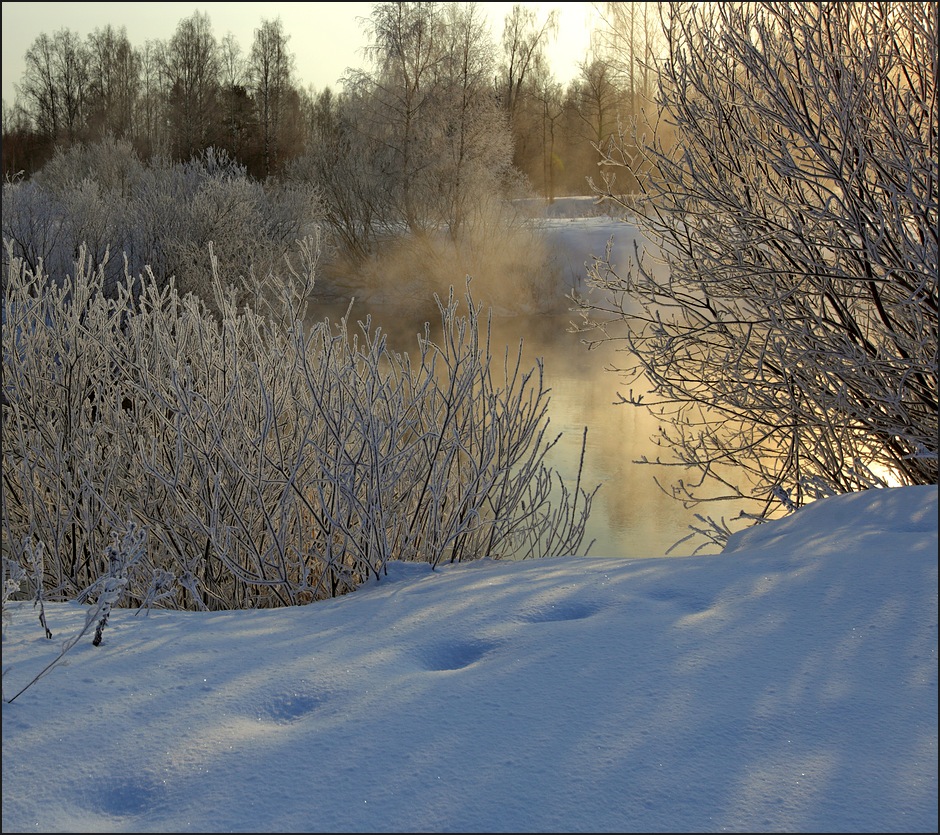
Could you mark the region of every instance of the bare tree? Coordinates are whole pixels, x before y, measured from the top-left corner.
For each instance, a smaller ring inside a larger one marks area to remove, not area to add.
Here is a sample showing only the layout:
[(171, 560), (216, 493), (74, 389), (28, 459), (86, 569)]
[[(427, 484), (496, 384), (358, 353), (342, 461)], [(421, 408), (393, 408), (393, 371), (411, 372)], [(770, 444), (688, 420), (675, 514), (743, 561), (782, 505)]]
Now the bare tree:
[(492, 89), (492, 46), (482, 13), (476, 4), (389, 3), (375, 5), (370, 23), (372, 70), (351, 75), (345, 105), (364, 141), (374, 189), (384, 190), (385, 226), (389, 230), (405, 228), (414, 235), (425, 236), (429, 231), (446, 227), (455, 238), (474, 212), (482, 192), (497, 193), (511, 166), (511, 137)]
[(494, 64), (491, 41), (479, 3), (452, 4), (446, 4), (442, 47), (444, 58), (439, 70), (440, 102), (439, 117), (444, 125), (437, 135), (437, 178), (440, 190), (441, 217), (453, 238), (458, 237), (481, 200), (481, 193), (498, 194), (511, 164), (511, 138), (508, 121), (498, 102), (491, 85)]
[[(658, 72), (657, 67), (663, 48), (663, 36), (656, 11), (660, 3), (638, 2), (634, 3), (594, 3), (601, 22), (592, 32), (588, 55), (580, 65), (581, 72), (568, 90), (567, 105), (569, 112), (567, 127), (570, 146), (568, 153), (569, 167), (578, 171), (582, 180), (597, 180), (597, 164), (603, 162), (606, 146), (622, 129), (625, 137), (644, 136), (658, 120), (658, 111), (653, 100)], [(636, 176), (642, 173), (641, 169), (618, 172), (622, 193), (637, 192)], [(637, 162), (636, 147), (628, 149)]]
[(216, 119), (219, 82), (219, 60), (218, 45), (212, 31), (208, 15), (197, 11), (178, 23), (176, 31), (163, 51), (161, 65), (169, 98), (169, 118), (174, 156), (178, 159), (187, 159), (211, 145), (212, 132)]
[(523, 4), (515, 4), (511, 12), (506, 17), (502, 39), (504, 59), (499, 85), (499, 89), (503, 104), (511, 119), (515, 117), (527, 83), (545, 61), (544, 51), (550, 39), (556, 37), (558, 32), (558, 10), (551, 10), (540, 24), (534, 9)]
[[(656, 173), (644, 178), (649, 216), (641, 225), (665, 261), (661, 269), (639, 251), (626, 267), (615, 267), (610, 253), (597, 259), (591, 276), (597, 295), (581, 302), (600, 339), (622, 339), (630, 359), (622, 370), (640, 388), (622, 399), (639, 406), (641, 400), (662, 418), (662, 440), (675, 451), (675, 464), (697, 473), (693, 486), (681, 481), (672, 491), (687, 502), (703, 497), (697, 485), (722, 483), (725, 495), (753, 497), (764, 515), (782, 503), (790, 509), (827, 492), (848, 492), (886, 483), (925, 484), (937, 482), (938, 185), (937, 4), (874, 2), (861, 4), (800, 3), (671, 4), (662, 17), (668, 52), (657, 97), (680, 140), (671, 151), (657, 141), (647, 150)], [(605, 159), (612, 172), (632, 166), (632, 137), (622, 135)], [(605, 196), (620, 200), (609, 179)], [(649, 385), (654, 399), (642, 400)]]
[(220, 43), (220, 96), (224, 121), (224, 138), (223, 145), (235, 158), (242, 159), (246, 154), (249, 136), (252, 132), (253, 114), (247, 87), (248, 81), (248, 72), (247, 63), (236, 37), (229, 31)]
[(166, 77), (161, 69), (166, 48), (165, 44), (158, 40), (148, 40), (138, 54), (140, 88), (136, 113), (136, 124), (135, 137), (147, 155), (168, 152), (168, 138), (165, 122), (161, 117), (164, 112), (165, 88)]
[(119, 30), (109, 25), (92, 31), (87, 40), (89, 91), (88, 96), (88, 121), (93, 135), (98, 137), (110, 134), (118, 138), (133, 134), (134, 127), (133, 117), (140, 85), (140, 58), (131, 45), (124, 27)]
[(440, 91), (436, 84), (439, 63), (443, 60), (441, 47), (442, 19), (440, 4), (397, 2), (375, 4), (370, 22), (371, 44), (367, 51), (373, 62), (374, 71), (353, 73), (350, 80), (363, 106), (360, 128), (370, 139), (377, 152), (375, 158), (380, 175), (395, 198), (392, 203), (400, 212), (400, 220), (411, 232), (421, 232), (429, 224), (426, 216), (430, 146), (433, 134), (439, 122), (436, 111)]
[(582, 63), (580, 67), (581, 73), (575, 88), (575, 104), (577, 116), (583, 127), (581, 134), (595, 151), (594, 162), (598, 160), (597, 154), (603, 155), (603, 148), (617, 131), (618, 121), (628, 118), (629, 112), (621, 112), (621, 107), (628, 98), (617, 84), (617, 75), (608, 62), (595, 57)]
[(544, 91), (550, 73), (545, 56), (545, 49), (558, 32), (558, 13), (552, 9), (540, 23), (534, 9), (524, 4), (515, 4), (505, 20), (502, 38), (503, 57), (496, 83), (498, 97), (510, 121), (514, 145), (513, 163), (516, 167), (530, 177), (542, 176), (544, 150), (533, 137), (541, 137), (544, 122), (545, 107), (533, 94), (540, 88)]
[(21, 83), (16, 85), (17, 99), (30, 115), (37, 130), (43, 137), (54, 140), (58, 137), (62, 120), (61, 105), (54, 61), (54, 47), (52, 38), (44, 33), (38, 36), (25, 54), (25, 70)]
[(630, 110), (623, 114), (624, 118), (635, 113), (639, 103), (651, 101), (655, 93), (656, 77), (656, 62), (663, 47), (664, 41), (657, 11), (661, 4), (652, 2), (606, 2), (601, 4), (595, 4), (603, 22), (592, 34), (592, 52), (597, 60), (602, 61), (608, 66), (611, 78), (617, 86), (625, 91)]
[(75, 142), (84, 127), (84, 110), (88, 81), (87, 54), (77, 34), (69, 29), (60, 29), (51, 37), (44, 34), (39, 35), (25, 54), (26, 66), (22, 82), (17, 88), (18, 97), (33, 120), (39, 133), (48, 140), (66, 139)]
[(88, 91), (88, 54), (76, 33), (67, 29), (61, 29), (53, 35), (55, 65), (56, 63), (65, 134), (70, 143), (78, 140), (85, 126), (85, 108)]
[(280, 135), (289, 93), (291, 89), (294, 59), (287, 47), (289, 36), (285, 33), (281, 19), (263, 20), (260, 28), (256, 29), (247, 67), (248, 75), (254, 95), (262, 144), (262, 173), (266, 176), (271, 173), (278, 159), (280, 146)]
[(554, 201), (556, 189), (555, 176), (558, 165), (558, 158), (556, 154), (556, 139), (565, 110), (561, 92), (561, 85), (555, 82), (551, 76), (542, 75), (538, 84), (532, 95), (533, 100), (538, 103), (541, 111), (541, 118), (543, 185), (545, 195), (550, 202)]

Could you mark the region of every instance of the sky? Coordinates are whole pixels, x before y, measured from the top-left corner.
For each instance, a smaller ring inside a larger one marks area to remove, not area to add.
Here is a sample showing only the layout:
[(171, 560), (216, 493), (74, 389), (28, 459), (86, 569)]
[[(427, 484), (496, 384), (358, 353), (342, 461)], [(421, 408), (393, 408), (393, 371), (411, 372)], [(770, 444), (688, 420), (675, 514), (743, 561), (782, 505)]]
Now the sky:
[[(277, 610), (209, 613), (115, 610), (96, 648), (89, 632), (48, 672), (2, 708), (2, 816), (4, 832), (656, 832), (733, 831), (936, 832), (938, 827), (937, 486), (876, 489), (817, 501), (787, 517), (734, 535), (722, 554), (646, 559), (551, 558), (512, 562), (486, 560), (440, 567), (394, 561), (381, 578), (342, 598)], [(3, 691), (8, 701), (58, 655), (60, 642), (81, 632), (87, 612), (74, 602), (45, 605), (54, 640), (45, 639), (31, 602), (12, 603), (3, 638)]]
[[(372, 3), (348, 2), (221, 3), (159, 2), (99, 3), (53, 2), (2, 2), (2, 97), (7, 106), (12, 106), (15, 96), (14, 83), (19, 83), (25, 68), (24, 55), (40, 33), (51, 35), (64, 27), (78, 33), (83, 39), (94, 30), (110, 24), (119, 28), (125, 25), (130, 43), (139, 48), (149, 39), (169, 40), (180, 21), (197, 11), (208, 13), (216, 39), (220, 40), (231, 30), (246, 53), (250, 49), (254, 31), (265, 20), (280, 16), (291, 39), (288, 44), (296, 60), (297, 75), (304, 87), (311, 84), (317, 89), (336, 86), (348, 68), (364, 68), (362, 49), (367, 43), (360, 19), (369, 17)], [(523, 4), (539, 8), (541, 21), (548, 10), (558, 9), (560, 16), (559, 37), (548, 51), (558, 80), (565, 84), (577, 74), (577, 65), (586, 55), (589, 39), (589, 22), (594, 15), (592, 3), (582, 2)], [(510, 2), (483, 2), (482, 7), (488, 13), (496, 44), (501, 36), (503, 21), (514, 5)]]

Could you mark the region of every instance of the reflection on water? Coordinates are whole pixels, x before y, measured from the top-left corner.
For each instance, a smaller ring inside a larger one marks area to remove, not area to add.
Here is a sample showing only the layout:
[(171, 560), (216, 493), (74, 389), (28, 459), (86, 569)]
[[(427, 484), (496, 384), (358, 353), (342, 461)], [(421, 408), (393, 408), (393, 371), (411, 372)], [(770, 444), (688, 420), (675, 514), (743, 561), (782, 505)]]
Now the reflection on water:
[[(587, 489), (603, 484), (595, 497), (582, 548), (595, 541), (588, 554), (597, 557), (645, 557), (665, 555), (667, 550), (690, 533), (689, 525), (697, 523), (694, 512), (661, 491), (654, 481), (654, 475), (667, 487), (681, 470), (633, 462), (644, 457), (669, 459), (667, 454), (650, 440), (659, 425), (644, 409), (615, 404), (619, 381), (617, 375), (604, 368), (617, 358), (612, 345), (588, 351), (579, 334), (567, 331), (576, 314), (493, 316), (491, 350), (494, 362), (501, 362), (507, 345), (513, 360), (522, 339), (524, 368), (532, 368), (537, 357), (543, 358), (545, 387), (550, 388), (549, 429), (545, 437), (563, 436), (545, 459), (572, 490), (577, 474), (584, 426), (588, 427), (582, 482)], [(439, 317), (424, 310), (416, 315), (396, 308), (372, 308), (357, 302), (352, 309), (352, 324), (371, 313), (373, 327), (380, 326), (387, 335), (391, 350), (416, 354), (417, 335), (424, 331), (424, 321), (431, 321), (432, 337), (441, 331)], [(310, 310), (313, 321), (328, 317), (335, 323), (346, 311), (347, 305), (316, 305)], [(681, 544), (672, 554), (689, 554), (703, 543), (701, 537)], [(716, 512), (730, 520), (739, 510), (729, 505)], [(718, 546), (701, 547), (700, 553), (718, 552)]]

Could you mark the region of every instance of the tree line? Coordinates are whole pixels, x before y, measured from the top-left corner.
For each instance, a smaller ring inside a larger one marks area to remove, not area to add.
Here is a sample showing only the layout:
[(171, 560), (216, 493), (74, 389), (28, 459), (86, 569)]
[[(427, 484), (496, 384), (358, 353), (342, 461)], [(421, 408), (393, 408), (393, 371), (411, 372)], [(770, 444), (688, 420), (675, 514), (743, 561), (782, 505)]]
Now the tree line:
[(588, 193), (586, 179), (596, 175), (601, 148), (617, 131), (618, 124), (639, 115), (652, 102), (655, 83), (654, 61), (662, 40), (655, 3), (603, 4), (604, 18), (575, 79), (565, 86), (556, 81), (545, 50), (557, 33), (557, 12), (540, 15), (528, 4), (517, 4), (506, 17), (499, 41), (495, 42), (479, 3), (376, 3), (368, 20), (370, 66), (351, 71), (340, 90), (313, 88), (297, 76), (293, 47), (303, 44), (303, 32), (288, 32), (280, 18), (262, 19), (246, 52), (231, 32), (218, 39), (208, 14), (198, 11), (179, 22), (172, 37), (132, 45), (124, 28), (108, 24), (83, 38), (67, 27), (37, 37), (25, 52), (25, 67), (12, 104), (3, 103), (3, 175), (35, 174), (60, 148), (109, 138), (127, 140), (145, 162), (156, 156), (183, 163), (211, 147), (224, 152), (259, 180), (279, 173), (306, 151), (338, 155), (350, 136), (360, 143), (389, 143), (381, 131), (398, 130), (400, 142), (389, 158), (377, 162), (381, 172), (395, 172), (412, 192), (403, 199), (406, 216), (421, 185), (409, 179), (419, 168), (431, 177), (426, 156), (414, 155), (421, 144), (441, 139), (434, 149), (463, 166), (503, 143), (497, 154), (544, 196)]

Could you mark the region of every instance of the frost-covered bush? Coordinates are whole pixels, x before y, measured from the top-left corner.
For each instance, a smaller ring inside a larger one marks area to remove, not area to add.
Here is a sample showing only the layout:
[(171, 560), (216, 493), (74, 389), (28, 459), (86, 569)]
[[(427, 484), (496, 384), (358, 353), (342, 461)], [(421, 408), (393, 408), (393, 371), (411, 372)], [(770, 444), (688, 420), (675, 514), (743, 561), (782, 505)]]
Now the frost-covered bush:
[(212, 300), (212, 270), (207, 249), (210, 242), (226, 277), (238, 287), (240, 302), (255, 299), (269, 276), (280, 271), (284, 257), (297, 253), (298, 241), (313, 233), (323, 214), (317, 191), (272, 181), (262, 183), (248, 177), (246, 169), (223, 153), (211, 148), (187, 163), (174, 163), (158, 158), (144, 165), (126, 140), (106, 139), (99, 143), (75, 145), (58, 153), (30, 182), (6, 182), (3, 195), (3, 236), (32, 270), (38, 270), (41, 258), (45, 272), (57, 277), (70, 271), (82, 245), (94, 264), (103, 267), (105, 293), (113, 296), (126, 271), (136, 277), (148, 268), (162, 286), (175, 276), (179, 292), (193, 292)]
[(180, 293), (193, 292), (214, 304), (209, 246), (210, 242), (223, 275), (236, 287), (241, 304), (255, 298), (268, 276), (281, 270), (285, 256), (297, 254), (298, 241), (314, 233), (322, 214), (318, 192), (272, 181), (263, 184), (248, 177), (246, 169), (226, 156), (211, 149), (185, 165), (160, 162), (151, 165), (131, 207), (138, 255), (129, 266), (134, 275), (149, 265), (160, 281), (174, 275)]
[(51, 275), (60, 276), (68, 273), (83, 243), (94, 264), (103, 264), (106, 283), (112, 287), (123, 275), (122, 250), (133, 253), (131, 203), (143, 180), (145, 167), (128, 141), (109, 138), (97, 143), (72, 145), (68, 150), (59, 149), (43, 169), (30, 180), (5, 183), (3, 194), (3, 236), (13, 244), (13, 251), (25, 260), (31, 269), (37, 269), (41, 257), (44, 270)]
[[(604, 150), (604, 171), (624, 173), (646, 164), (651, 173), (641, 179), (649, 211), (639, 224), (666, 264), (639, 253), (613, 264), (610, 251), (597, 257), (588, 277), (593, 296), (580, 300), (599, 339), (622, 342), (626, 383), (639, 387), (623, 400), (649, 408), (674, 459), (666, 462), (691, 472), (672, 489), (685, 503), (712, 498), (698, 489), (703, 482), (731, 498), (753, 499), (754, 512), (767, 516), (780, 506), (790, 509), (824, 495), (893, 484), (938, 483), (938, 115), (937, 3), (674, 3), (662, 19), (668, 51), (661, 68), (658, 102), (679, 140), (673, 145), (655, 137), (637, 160), (623, 133)], [(626, 210), (608, 178), (603, 194)]]
[(31, 269), (8, 245), (3, 337), (3, 532), (13, 563), (24, 564), (23, 541), (44, 543), (46, 597), (72, 599), (114, 571), (108, 553), (110, 533), (130, 519), (148, 532), (148, 548), (121, 585), (118, 605), (222, 609), (297, 604), (349, 592), (393, 558), (438, 563), (488, 557), (524, 558), (578, 552), (595, 492), (568, 488), (543, 461), (558, 437), (548, 438), (547, 397), (539, 366), (523, 369), (520, 355), (490, 358), (487, 326), (469, 293), (462, 314), (453, 295), (438, 304), (444, 335), (433, 343), (427, 328), (413, 355), (393, 353), (368, 319), (356, 331), (345, 321), (303, 327), (303, 302), (315, 273), (317, 249), (307, 240), (296, 265), (279, 276), (280, 297), (270, 299), (271, 316), (238, 305), (209, 249), (217, 314), (198, 298), (145, 275), (118, 285), (112, 297), (102, 293), (104, 272), (81, 254), (70, 278), (55, 278)]
[(126, 197), (133, 193), (144, 174), (146, 167), (129, 141), (108, 136), (96, 142), (74, 144), (57, 150), (53, 156), (34, 177), (36, 181), (60, 196), (76, 184), (88, 179), (95, 181), (105, 192)]
[[(4, 183), (2, 197), (2, 237), (27, 267), (33, 271), (46, 270), (57, 276), (65, 273), (58, 267), (57, 260), (68, 248), (63, 242), (64, 205), (56, 196), (33, 181), (28, 181), (18, 178)], [(5, 282), (8, 269), (5, 246), (2, 281)]]

